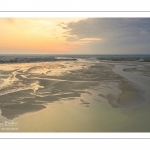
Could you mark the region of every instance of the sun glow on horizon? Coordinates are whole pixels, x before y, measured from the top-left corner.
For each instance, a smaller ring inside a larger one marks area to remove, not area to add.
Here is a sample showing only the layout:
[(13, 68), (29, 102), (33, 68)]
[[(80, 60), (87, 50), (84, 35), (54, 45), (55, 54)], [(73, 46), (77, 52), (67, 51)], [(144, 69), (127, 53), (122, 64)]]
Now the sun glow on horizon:
[(66, 23), (72, 21), (77, 21), (81, 19), (82, 18), (73, 18), (75, 19), (67, 18), (47, 18), (38, 18), (34, 19), (22, 18), (9, 18), (5, 19), (1, 18), (0, 21), (0, 34), (1, 32), (0, 41), (0, 53), (31, 53), (67, 53), (72, 50), (70, 49), (75, 46), (78, 42), (76, 42), (72, 43), (67, 41), (63, 34), (64, 34), (65, 30), (58, 24), (63, 23), (61, 22)]
[(27, 53), (32, 54), (66, 54), (142, 54), (150, 54), (150, 42), (150, 34), (149, 30), (150, 18), (0, 18), (0, 54), (23, 54)]

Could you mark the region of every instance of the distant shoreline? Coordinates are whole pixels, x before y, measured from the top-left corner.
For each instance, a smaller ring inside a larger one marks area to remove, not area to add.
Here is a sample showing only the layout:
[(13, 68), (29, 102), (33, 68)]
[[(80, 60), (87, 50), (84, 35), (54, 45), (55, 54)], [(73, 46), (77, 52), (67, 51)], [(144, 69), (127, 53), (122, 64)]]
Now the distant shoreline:
[(0, 60), (0, 64), (12, 64), (25, 63), (33, 63), (46, 62), (50, 62), (63, 61), (74, 61), (78, 60), (74, 58), (70, 59), (58, 59), (56, 58), (48, 60), (49, 59), (45, 60), (40, 60), (42, 59), (38, 60), (39, 59), (34, 60), (34, 58), (32, 58), (29, 60), (28, 61), (25, 57), (23, 60), (14, 60), (4, 61)]
[(146, 62), (150, 62), (150, 55), (148, 54), (136, 54), (128, 55), (130, 54), (122, 55), (118, 54), (116, 55), (110, 54), (106, 55), (84, 54), (79, 54), (81, 55), (76, 54), (76, 55), (74, 54), (70, 55), (72, 54), (65, 55), (67, 54), (59, 55), (61, 54), (56, 55), (52, 55), (48, 54), (47, 55), (43, 54), (44, 55), (36, 54), (37, 55), (32, 54), (24, 55), (18, 54), (9, 55), (11, 54), (7, 54), (5, 55), (0, 55), (0, 64), (7, 64), (12, 63), (10, 64), (23, 63), (27, 63), (42, 62), (46, 62), (63, 61), (75, 61), (80, 58), (89, 59), (93, 58), (99, 61), (111, 61), (115, 62), (126, 61), (131, 61)]

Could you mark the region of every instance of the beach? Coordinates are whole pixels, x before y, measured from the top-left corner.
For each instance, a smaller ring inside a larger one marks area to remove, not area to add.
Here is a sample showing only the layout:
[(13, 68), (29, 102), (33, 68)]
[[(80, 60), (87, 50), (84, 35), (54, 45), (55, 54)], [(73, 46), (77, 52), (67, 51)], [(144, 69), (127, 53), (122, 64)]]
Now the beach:
[[(81, 59), (83, 58), (73, 61), (45, 62), (32, 63), (2, 64), (0, 66), (0, 108), (1, 112), (0, 119), (5, 123), (0, 126), (1, 132), (78, 132), (139, 132), (150, 131), (150, 119), (148, 118), (150, 106), (149, 99), (149, 95), (148, 91), (150, 87), (147, 81), (149, 81), (149, 64), (145, 62), (121, 62), (116, 63), (109, 61), (99, 61), (95, 59)], [(13, 125), (6, 130), (5, 121), (9, 122), (13, 121), (18, 124)]]

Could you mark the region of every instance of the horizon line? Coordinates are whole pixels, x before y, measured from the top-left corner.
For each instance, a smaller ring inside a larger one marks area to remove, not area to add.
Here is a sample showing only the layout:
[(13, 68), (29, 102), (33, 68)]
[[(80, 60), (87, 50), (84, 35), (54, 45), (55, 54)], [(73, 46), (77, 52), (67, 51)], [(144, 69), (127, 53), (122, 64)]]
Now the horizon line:
[(139, 54), (141, 53), (133, 54), (124, 54), (126, 53), (122, 54), (117, 54), (119, 53), (113, 54), (85, 54), (87, 53), (83, 54), (55, 54), (43, 53), (45, 54), (39, 53), (40, 54), (32, 53), (25, 53), (27, 54), (23, 53), (25, 54), (17, 53), (19, 54), (15, 53), (13, 54), (9, 53), (11, 54), (0, 54), (1, 55), (150, 55), (150, 53), (148, 54)]

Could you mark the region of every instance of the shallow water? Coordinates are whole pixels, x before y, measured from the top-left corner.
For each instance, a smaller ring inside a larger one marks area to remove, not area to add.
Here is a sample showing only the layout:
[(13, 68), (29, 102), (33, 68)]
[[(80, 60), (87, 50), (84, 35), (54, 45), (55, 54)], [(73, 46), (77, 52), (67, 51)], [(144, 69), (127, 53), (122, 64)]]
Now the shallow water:
[(150, 88), (150, 77), (142, 75), (137, 72), (130, 72), (124, 71), (122, 70), (126, 68), (141, 67), (145, 67), (141, 65), (135, 65), (135, 67), (133, 63), (133, 66), (129, 66), (128, 64), (115, 64), (115, 68), (112, 70), (116, 73), (120, 75), (130, 81), (145, 92), (145, 94), (144, 95), (146, 100), (150, 101), (150, 92), (149, 94)]
[[(106, 132), (111, 131), (111, 127), (114, 123), (118, 123), (127, 119), (128, 117), (127, 115), (121, 112), (121, 110), (117, 109), (114, 110), (113, 108), (109, 106), (107, 102), (105, 100), (103, 103), (96, 100), (97, 99), (97, 95), (95, 96), (95, 100), (91, 100), (89, 94), (83, 94), (82, 97), (83, 98), (90, 103), (90, 107), (84, 106), (84, 108), (80, 102), (76, 99), (72, 100), (67, 99), (67, 100), (61, 102), (63, 103), (58, 103), (54, 102), (54, 103), (49, 105), (45, 110), (35, 113), (29, 115), (25, 115), (22, 117), (14, 119), (19, 122), (19, 126), (18, 126), (20, 131), (30, 131), (35, 132), (39, 131), (44, 132)], [(89, 104), (85, 104), (83, 105), (87, 105)]]
[[(96, 80), (99, 74), (96, 74), (87, 70), (80, 71), (80, 69), (86, 69), (90, 66), (99, 63), (96, 61), (80, 60), (77, 62), (67, 62), (53, 63), (49, 63), (27, 64), (12, 65), (11, 70), (9, 65), (5, 71), (11, 71), (13, 75), (15, 71), (15, 80), (10, 80), (10, 73), (5, 78), (9, 79), (10, 84), (7, 86), (3, 86), (0, 92), (1, 108), (3, 113), (1, 114), (0, 118), (10, 117), (10, 119), (18, 122), (15, 132), (113, 132), (122, 131), (120, 132), (129, 131), (150, 131), (150, 119), (146, 117), (150, 116), (149, 112), (150, 108), (147, 102), (150, 96), (148, 92), (145, 93), (146, 102), (138, 106), (127, 108), (113, 108), (108, 102), (108, 100), (104, 97), (109, 94), (113, 94), (117, 98), (122, 92), (119, 88), (119, 83), (112, 78), (111, 80)], [(144, 90), (148, 91), (149, 87), (149, 77), (143, 76), (136, 73), (127, 72), (123, 71), (123, 68), (130, 67), (125, 64), (117, 64), (114, 71), (135, 84)], [(3, 131), (8, 132), (11, 130), (0, 130)], [(94, 68), (94, 71), (100, 72)], [(3, 76), (7, 74), (2, 72)], [(3, 70), (3, 65), (0, 69)], [(93, 76), (88, 73), (94, 74), (94, 75)], [(1, 80), (4, 80), (2, 76)]]
[(150, 130), (150, 117), (149, 119), (150, 113), (150, 77), (139, 74), (141, 73), (135, 72), (127, 72), (122, 70), (125, 68), (129, 68), (138, 67), (142, 68), (144, 67), (143, 64), (139, 65), (135, 65), (134, 63), (131, 67), (132, 62), (129, 67), (129, 65), (125, 63), (126, 64), (116, 64), (115, 68), (112, 70), (116, 73), (122, 76), (133, 83), (133, 86), (134, 84), (136, 88), (141, 88), (139, 89), (143, 90), (143, 96), (145, 100), (141, 105), (135, 107), (135, 108), (129, 116), (127, 120), (121, 123), (116, 124), (114, 128), (114, 130), (129, 132), (149, 132)]

